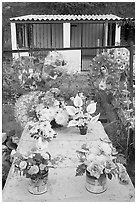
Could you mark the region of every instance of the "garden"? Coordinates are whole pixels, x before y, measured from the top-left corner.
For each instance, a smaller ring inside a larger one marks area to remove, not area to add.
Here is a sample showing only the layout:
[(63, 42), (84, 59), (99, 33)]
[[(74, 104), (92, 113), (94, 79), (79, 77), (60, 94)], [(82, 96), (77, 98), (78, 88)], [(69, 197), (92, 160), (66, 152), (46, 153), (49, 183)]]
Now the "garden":
[[(115, 150), (119, 152), (119, 158), (127, 170), (134, 186), (135, 184), (135, 108), (134, 89), (133, 92), (133, 97), (131, 97), (130, 88), (130, 73), (130, 53), (128, 49), (124, 48), (114, 48), (96, 55), (91, 61), (90, 67), (89, 71), (85, 74), (77, 72), (74, 70), (69, 70), (69, 65), (64, 60), (62, 55), (54, 51), (47, 53), (47, 56), (43, 58), (35, 56), (25, 57), (3, 61), (2, 78), (3, 78), (2, 85), (2, 160), (2, 183), (4, 187), (11, 165), (13, 161), (13, 156), (17, 149), (21, 135), (25, 127), (28, 126), (31, 136), (38, 141), (38, 148), (47, 143), (43, 143), (42, 138), (48, 142), (56, 136), (56, 129), (69, 126), (84, 126), (89, 127), (97, 121), (101, 121), (108, 136), (114, 146)], [(35, 154), (35, 160), (41, 156), (35, 153)], [(50, 159), (50, 156), (46, 154), (46, 158)], [(21, 165), (26, 165), (27, 160)], [(41, 166), (42, 169), (47, 167)], [(87, 147), (83, 149), (87, 151)], [(82, 106), (84, 107), (82, 112)]]

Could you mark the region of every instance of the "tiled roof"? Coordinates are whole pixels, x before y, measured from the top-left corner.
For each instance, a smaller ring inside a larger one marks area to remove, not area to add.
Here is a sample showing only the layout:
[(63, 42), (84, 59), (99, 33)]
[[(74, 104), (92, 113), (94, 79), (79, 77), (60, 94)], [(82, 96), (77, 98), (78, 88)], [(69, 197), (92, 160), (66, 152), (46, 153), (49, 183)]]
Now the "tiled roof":
[(10, 18), (11, 21), (62, 21), (60, 20), (69, 21), (67, 20), (72, 21), (74, 21), (79, 20), (77, 21), (83, 20), (81, 21), (86, 20), (121, 20), (124, 18), (121, 18), (115, 15), (111, 14), (107, 14), (105, 15), (29, 15), (17, 17)]

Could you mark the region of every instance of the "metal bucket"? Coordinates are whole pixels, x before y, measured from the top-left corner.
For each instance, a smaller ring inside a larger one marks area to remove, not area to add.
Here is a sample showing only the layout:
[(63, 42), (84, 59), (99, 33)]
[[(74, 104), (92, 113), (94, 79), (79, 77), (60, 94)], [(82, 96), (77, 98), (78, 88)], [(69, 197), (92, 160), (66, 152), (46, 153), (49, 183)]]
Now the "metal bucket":
[(86, 182), (85, 186), (88, 191), (94, 193), (98, 194), (99, 193), (104, 193), (102, 192), (106, 191), (107, 187), (107, 179), (105, 174), (100, 174), (102, 175), (98, 178), (100, 179), (98, 179), (93, 176), (92, 177), (88, 171), (86, 171)]

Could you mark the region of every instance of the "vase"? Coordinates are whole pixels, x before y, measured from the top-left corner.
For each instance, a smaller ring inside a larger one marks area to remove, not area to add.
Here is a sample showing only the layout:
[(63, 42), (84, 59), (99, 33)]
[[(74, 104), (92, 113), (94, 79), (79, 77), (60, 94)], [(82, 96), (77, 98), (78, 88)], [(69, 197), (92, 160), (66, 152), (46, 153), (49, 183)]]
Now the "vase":
[(87, 133), (87, 128), (88, 130), (87, 126), (79, 126), (80, 134), (82, 135), (86, 135)]
[(102, 173), (98, 179), (95, 177), (90, 175), (90, 174), (86, 169), (86, 182), (85, 186), (86, 188), (89, 192), (97, 194), (105, 192), (107, 188), (107, 179), (106, 174), (103, 173), (103, 175)]
[(48, 141), (45, 140), (44, 142), (40, 136), (36, 141), (36, 148), (39, 150), (47, 149), (48, 147)]
[(43, 176), (42, 178), (34, 179), (36, 180), (32, 179), (31, 179), (28, 187), (28, 191), (33, 194), (35, 195), (39, 195), (47, 192), (48, 177), (48, 170)]

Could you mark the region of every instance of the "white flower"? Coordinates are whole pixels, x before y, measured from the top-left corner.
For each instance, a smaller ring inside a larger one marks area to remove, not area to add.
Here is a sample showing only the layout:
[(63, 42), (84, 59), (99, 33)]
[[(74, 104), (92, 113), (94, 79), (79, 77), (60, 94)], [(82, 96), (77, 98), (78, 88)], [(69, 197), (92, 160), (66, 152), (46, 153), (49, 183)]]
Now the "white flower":
[(95, 154), (93, 153), (89, 153), (91, 154), (87, 155), (87, 162), (89, 162), (94, 161), (95, 157)]
[[(12, 150), (10, 155), (13, 156), (15, 153), (16, 155), (16, 150)], [(3, 145), (3, 146), (7, 147), (4, 145)]]
[(21, 169), (25, 169), (27, 165), (27, 162), (25, 161), (21, 161), (19, 165), (19, 166)]
[(39, 165), (40, 170), (44, 170), (47, 166), (48, 165), (42, 164)]
[(120, 70), (124, 70), (125, 69), (125, 65), (123, 63), (119, 68)]
[(29, 73), (32, 74), (33, 73), (33, 69), (29, 69)]
[(44, 104), (40, 103), (42, 104), (38, 104), (36, 108), (36, 113), (39, 113), (43, 108), (44, 110)]
[(49, 109), (47, 108), (42, 109), (39, 113), (40, 117), (39, 119), (41, 120), (45, 120), (52, 121), (54, 118), (56, 114), (57, 110), (55, 107), (50, 107)]
[(74, 100), (74, 97), (70, 97), (70, 99), (73, 103)]
[(100, 155), (101, 153), (101, 151), (99, 147), (94, 147), (94, 146), (90, 149), (90, 153), (91, 153), (95, 155)]
[(59, 101), (57, 100), (54, 101), (54, 106), (59, 106)]
[(44, 159), (49, 160), (49, 155), (46, 151), (46, 149), (44, 149), (41, 151), (41, 155)]
[(116, 61), (118, 64), (122, 64), (120, 63), (122, 62), (120, 58), (117, 58)]
[(98, 178), (99, 178), (102, 173), (103, 175), (103, 172), (104, 166), (100, 165), (101, 164), (95, 163), (94, 162), (90, 164), (87, 168), (87, 169), (90, 173), (90, 175), (95, 177)]
[(69, 117), (67, 111), (62, 109), (61, 108), (55, 118), (56, 123), (60, 125), (66, 126), (68, 122)]
[(103, 165), (104, 165), (107, 160), (108, 160), (108, 157), (104, 155), (99, 155), (101, 156), (96, 156), (95, 160)]
[(37, 165), (33, 165), (33, 167), (32, 165), (28, 171), (28, 174), (33, 175), (33, 174), (37, 174), (39, 171), (39, 167)]
[(102, 81), (99, 83), (99, 89), (104, 90), (106, 89), (106, 83)]

